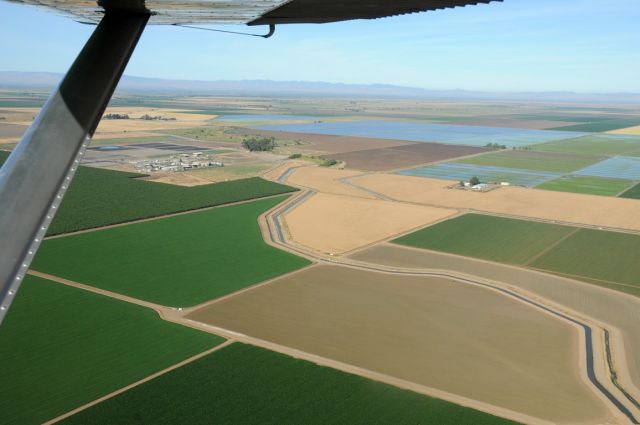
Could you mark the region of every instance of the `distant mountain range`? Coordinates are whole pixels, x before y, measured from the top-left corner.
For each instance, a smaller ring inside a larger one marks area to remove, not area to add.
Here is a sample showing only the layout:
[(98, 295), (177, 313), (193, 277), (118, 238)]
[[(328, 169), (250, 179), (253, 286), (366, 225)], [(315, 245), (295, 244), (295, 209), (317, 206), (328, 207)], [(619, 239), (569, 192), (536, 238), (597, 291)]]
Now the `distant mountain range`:
[[(215, 81), (173, 80), (128, 76), (124, 76), (118, 88), (120, 92), (136, 92), (183, 95), (208, 95), (275, 96), (376, 97), (414, 98), (429, 99), (489, 100), (563, 102), (640, 103), (640, 93), (586, 93), (564, 92), (489, 92), (458, 90), (438, 90), (383, 84), (349, 84), (318, 82), (292, 81), (252, 80), (229, 81), (225, 80)], [(57, 85), (63, 74), (55, 73), (0, 71), (0, 88), (10, 89), (21, 88), (51, 88)]]

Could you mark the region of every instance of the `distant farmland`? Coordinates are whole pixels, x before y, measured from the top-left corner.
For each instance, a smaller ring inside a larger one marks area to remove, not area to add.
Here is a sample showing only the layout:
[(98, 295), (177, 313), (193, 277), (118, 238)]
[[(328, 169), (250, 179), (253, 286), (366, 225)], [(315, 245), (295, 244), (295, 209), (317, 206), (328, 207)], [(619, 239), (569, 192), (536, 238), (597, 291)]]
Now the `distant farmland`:
[(589, 194), (605, 196), (616, 196), (634, 183), (630, 180), (585, 176), (567, 176), (554, 180), (548, 181), (535, 188), (541, 189), (557, 191)]
[(222, 338), (161, 320), (154, 311), (34, 277), (27, 276), (19, 294), (0, 330), (0, 362), (5, 366), (0, 371), (0, 409), (3, 424), (28, 425), (46, 421), (217, 345), (223, 342)]
[(580, 155), (550, 154), (541, 152), (523, 151), (503, 151), (495, 153), (455, 161), (461, 163), (518, 169), (548, 172), (571, 172), (591, 165), (605, 158), (599, 157)]
[(53, 239), (45, 240), (33, 263), (33, 269), (82, 283), (168, 306), (187, 306), (201, 303), (262, 281), (306, 266), (309, 261), (269, 246), (263, 241), (257, 220), (259, 215), (281, 202), (285, 196), (224, 207)]
[(414, 393), (255, 347), (236, 343), (72, 416), (61, 423), (70, 425), (115, 424), (213, 424), (239, 424), (272, 425), (289, 424), (324, 425), (331, 423), (356, 425), (361, 424), (423, 424), (456, 425), (460, 424), (491, 425), (513, 424), (513, 422), (440, 400)]
[(640, 235), (604, 231), (488, 216), (468, 214), (418, 231), (395, 240), (395, 243), (449, 253), (530, 267), (552, 272), (621, 291), (636, 294), (640, 284), (640, 264), (637, 260), (637, 256), (640, 251)]
[[(136, 179), (144, 175), (85, 167), (80, 167), (48, 232), (49, 235), (53, 235), (125, 222), (177, 212), (185, 211), (296, 191), (293, 188), (258, 178), (247, 179), (194, 187), (180, 187), (167, 184), (147, 182)], [(0, 165), (9, 153), (0, 151)]]
[(640, 119), (634, 118), (627, 118), (625, 119), (601, 120), (596, 122), (592, 122), (568, 126), (564, 126), (555, 128), (552, 130), (566, 131), (589, 132), (605, 132), (630, 127), (640, 125)]
[(637, 184), (619, 196), (623, 198), (640, 199), (640, 184)]
[(640, 137), (636, 136), (613, 135), (609, 134), (603, 134), (599, 135), (591, 135), (564, 140), (540, 144), (532, 146), (533, 151), (571, 153), (586, 155), (608, 156), (619, 155), (627, 155), (629, 156), (640, 155)]

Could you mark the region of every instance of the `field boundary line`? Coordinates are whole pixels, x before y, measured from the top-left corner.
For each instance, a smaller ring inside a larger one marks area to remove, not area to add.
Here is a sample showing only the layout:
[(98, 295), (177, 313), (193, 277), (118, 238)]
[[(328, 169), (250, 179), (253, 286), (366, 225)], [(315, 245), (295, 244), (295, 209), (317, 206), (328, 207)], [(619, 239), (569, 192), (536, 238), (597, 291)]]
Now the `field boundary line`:
[(66, 413), (43, 423), (43, 425), (51, 425), (109, 399), (147, 382), (197, 360), (230, 345), (236, 341), (228, 339), (220, 344), (219, 344), (212, 348), (188, 358), (169, 367), (152, 374), (140, 380), (119, 389), (108, 394), (83, 405)]
[(564, 236), (545, 248), (537, 254), (532, 257), (523, 264), (524, 266), (528, 267), (535, 261), (569, 238), (574, 235), (581, 229), (575, 228)]

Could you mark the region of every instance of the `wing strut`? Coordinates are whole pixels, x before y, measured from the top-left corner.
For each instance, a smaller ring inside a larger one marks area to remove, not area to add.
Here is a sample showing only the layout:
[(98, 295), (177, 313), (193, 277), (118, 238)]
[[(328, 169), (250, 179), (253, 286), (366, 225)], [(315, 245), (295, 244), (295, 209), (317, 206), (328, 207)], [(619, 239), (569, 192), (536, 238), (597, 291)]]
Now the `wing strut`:
[(150, 16), (149, 12), (144, 10), (121, 10), (111, 9), (106, 11), (102, 20), (58, 87), (49, 98), (39, 114), (0, 170), (0, 240), (2, 247), (0, 254), (0, 324), (6, 314), (70, 183), (79, 163)]

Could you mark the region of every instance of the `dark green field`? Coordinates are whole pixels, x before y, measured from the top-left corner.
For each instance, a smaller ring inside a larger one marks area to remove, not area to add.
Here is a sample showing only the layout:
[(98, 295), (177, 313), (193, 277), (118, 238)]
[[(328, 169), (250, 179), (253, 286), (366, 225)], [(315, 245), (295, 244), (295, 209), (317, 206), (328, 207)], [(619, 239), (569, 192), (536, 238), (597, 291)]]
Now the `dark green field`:
[(640, 199), (640, 184), (637, 184), (620, 195), (621, 198)]
[(552, 272), (635, 295), (640, 297), (640, 263), (637, 256), (640, 251), (640, 236), (638, 235), (542, 223), (481, 215), (467, 214), (418, 231), (395, 240), (395, 243), (499, 262), (516, 264)]
[(585, 229), (581, 229), (573, 235), (559, 244), (531, 263), (533, 267), (578, 277), (583, 277), (615, 284), (629, 285), (640, 289), (640, 264), (638, 260), (640, 252), (640, 236), (631, 234)]
[(589, 194), (604, 196), (616, 196), (621, 192), (632, 185), (633, 181), (629, 180), (582, 176), (568, 176), (549, 181), (535, 187), (541, 189), (566, 192)]
[(263, 241), (257, 220), (259, 215), (283, 201), (287, 197), (283, 196), (219, 208), (58, 238), (44, 241), (32, 265), (32, 269), (167, 306), (188, 306), (204, 302), (262, 281), (306, 266), (309, 261), (269, 246)]
[(561, 127), (552, 128), (551, 130), (573, 131), (580, 132), (605, 132), (630, 127), (640, 125), (640, 119), (634, 118), (624, 118), (622, 119), (604, 120), (600, 121)]
[(232, 425), (241, 424), (264, 425), (300, 424), (309, 425), (345, 424), (353, 425), (390, 424), (484, 425), (495, 424), (512, 424), (513, 422), (440, 400), (403, 390), (259, 348), (236, 343), (77, 414), (62, 422), (69, 425), (114, 424), (201, 424)]
[(154, 311), (34, 277), (28, 276), (22, 286), (18, 296), (0, 329), (0, 362), (3, 366), (0, 370), (0, 423), (22, 425), (37, 424), (55, 417), (217, 345), (223, 342), (221, 338), (161, 320)]
[(482, 215), (472, 214), (467, 214), (434, 225), (394, 240), (394, 243), (496, 261), (517, 264), (524, 264), (532, 257), (573, 231), (572, 227)]
[[(290, 187), (267, 181), (260, 178), (253, 178), (194, 187), (180, 187), (167, 184), (147, 182), (135, 178), (143, 175), (85, 167), (80, 167), (48, 232), (49, 235), (53, 235), (125, 222), (177, 212), (241, 201), (290, 192), (296, 190)], [(8, 156), (8, 152), (0, 152), (0, 164)]]

